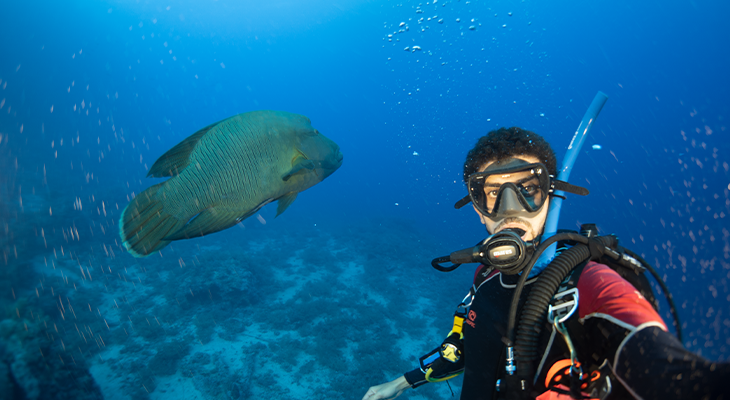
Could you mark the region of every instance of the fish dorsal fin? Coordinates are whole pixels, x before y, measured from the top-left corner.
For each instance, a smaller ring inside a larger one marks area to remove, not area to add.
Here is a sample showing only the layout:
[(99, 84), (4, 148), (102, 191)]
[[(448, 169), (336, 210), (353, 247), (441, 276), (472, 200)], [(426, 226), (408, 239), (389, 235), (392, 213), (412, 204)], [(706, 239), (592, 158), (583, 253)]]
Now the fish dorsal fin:
[(311, 172), (315, 166), (313, 161), (307, 159), (300, 151), (298, 154), (292, 161), (292, 169), (283, 176), (282, 177), (282, 181), (288, 181), (292, 177), (298, 174), (305, 174)]
[(279, 198), (278, 201), (277, 211), (276, 218), (281, 214), (293, 203), (297, 196), (299, 192), (290, 192)]
[(217, 122), (202, 129), (188, 137), (165, 153), (157, 159), (148, 172), (147, 177), (169, 177), (177, 175), (189, 164), (189, 159), (190, 155), (199, 141), (208, 131), (220, 122)]

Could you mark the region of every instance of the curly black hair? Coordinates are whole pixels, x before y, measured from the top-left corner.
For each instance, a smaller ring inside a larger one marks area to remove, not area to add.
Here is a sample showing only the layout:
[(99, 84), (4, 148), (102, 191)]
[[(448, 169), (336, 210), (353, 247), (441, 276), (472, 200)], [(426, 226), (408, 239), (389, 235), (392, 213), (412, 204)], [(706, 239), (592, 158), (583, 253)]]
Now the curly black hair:
[(486, 163), (493, 160), (500, 161), (518, 155), (530, 155), (539, 159), (547, 168), (551, 175), (557, 176), (557, 161), (554, 152), (545, 139), (533, 132), (516, 127), (511, 127), (490, 131), (487, 135), (480, 138), (474, 147), (468, 154), (464, 166), (463, 178), (466, 183), (469, 176), (477, 171)]

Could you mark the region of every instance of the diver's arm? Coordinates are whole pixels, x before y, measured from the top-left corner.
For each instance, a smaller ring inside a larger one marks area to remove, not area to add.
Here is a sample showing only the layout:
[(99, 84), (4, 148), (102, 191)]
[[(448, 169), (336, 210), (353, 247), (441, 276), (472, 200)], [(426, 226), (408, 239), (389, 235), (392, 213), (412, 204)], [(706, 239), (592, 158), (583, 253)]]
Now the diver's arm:
[(687, 350), (674, 335), (669, 332), (664, 322), (648, 301), (629, 283), (607, 266), (591, 261), (581, 274), (577, 285), (580, 294), (579, 315), (593, 342), (594, 350), (606, 348), (604, 355), (619, 382), (636, 398), (665, 400), (695, 398), (715, 399), (728, 392), (727, 385), (730, 380), (730, 363), (713, 363)]
[(394, 380), (377, 386), (370, 387), (364, 396), (362, 400), (367, 400), (394, 399), (402, 394), (404, 390), (411, 387), (404, 375)]
[(669, 400), (678, 399), (718, 399), (728, 395), (728, 382), (730, 382), (730, 363), (712, 362), (687, 350), (673, 334), (653, 326), (639, 330), (618, 350), (613, 367), (615, 376), (636, 398)]
[(425, 379), (425, 373), (419, 368), (417, 368), (404, 374), (404, 377), (408, 383), (412, 388), (416, 388), (429, 382)]

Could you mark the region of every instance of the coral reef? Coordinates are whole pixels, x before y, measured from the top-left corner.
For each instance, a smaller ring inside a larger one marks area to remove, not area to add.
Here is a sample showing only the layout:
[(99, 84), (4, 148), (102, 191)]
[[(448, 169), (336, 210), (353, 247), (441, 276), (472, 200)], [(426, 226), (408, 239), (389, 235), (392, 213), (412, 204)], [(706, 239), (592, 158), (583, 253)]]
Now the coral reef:
[[(71, 351), (59, 351), (52, 341), (61, 340), (46, 328), (47, 324), (46, 317), (41, 314), (31, 312), (22, 300), (14, 304), (17, 313), (16, 318), (6, 318), (0, 322), (0, 398), (24, 400), (49, 399), (103, 399), (101, 390), (89, 372), (86, 360), (82, 357), (74, 356)], [(31, 313), (31, 319), (20, 317), (22, 308), (24, 313)]]

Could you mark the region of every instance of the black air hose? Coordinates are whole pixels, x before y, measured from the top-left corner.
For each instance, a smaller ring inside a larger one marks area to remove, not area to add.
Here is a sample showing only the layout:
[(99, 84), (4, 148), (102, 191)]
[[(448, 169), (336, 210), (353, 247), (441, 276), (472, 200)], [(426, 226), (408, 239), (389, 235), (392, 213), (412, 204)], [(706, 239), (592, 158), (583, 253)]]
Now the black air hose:
[[(573, 269), (591, 256), (589, 246), (579, 243), (557, 256), (550, 264), (550, 267), (542, 271), (533, 287), (523, 308), (517, 331), (515, 342), (515, 359), (517, 370), (523, 373), (531, 374), (534, 360), (538, 357), (538, 342), (542, 328), (545, 322), (548, 306), (560, 284)], [(594, 237), (605, 247), (616, 247), (617, 239), (613, 236)]]

